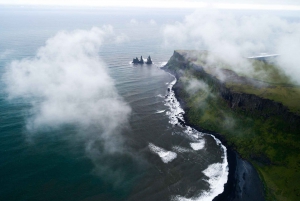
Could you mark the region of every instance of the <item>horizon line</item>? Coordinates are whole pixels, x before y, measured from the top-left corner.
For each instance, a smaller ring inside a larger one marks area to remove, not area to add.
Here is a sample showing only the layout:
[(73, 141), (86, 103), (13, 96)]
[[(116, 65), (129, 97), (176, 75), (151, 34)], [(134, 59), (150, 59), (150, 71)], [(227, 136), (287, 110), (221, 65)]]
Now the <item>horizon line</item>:
[(284, 4), (282, 5), (278, 4), (274, 5), (264, 4), (253, 4), (231, 3), (215, 3), (193, 2), (184, 2), (174, 1), (174, 4), (161, 1), (162, 2), (154, 1), (144, 1), (144, 3), (140, 3), (129, 1), (126, 4), (114, 1), (109, 2), (88, 4), (78, 2), (77, 4), (69, 4), (45, 2), (46, 3), (29, 3), (29, 2), (21, 4), (15, 3), (6, 3), (0, 2), (0, 6), (8, 6), (15, 7), (13, 6), (36, 7), (49, 7), (72, 8), (147, 8), (151, 9), (155, 8), (160, 9), (158, 8), (167, 9), (174, 9), (178, 8), (183, 9), (209, 9), (232, 10), (262, 10), (285, 11), (300, 11), (300, 5), (292, 5)]

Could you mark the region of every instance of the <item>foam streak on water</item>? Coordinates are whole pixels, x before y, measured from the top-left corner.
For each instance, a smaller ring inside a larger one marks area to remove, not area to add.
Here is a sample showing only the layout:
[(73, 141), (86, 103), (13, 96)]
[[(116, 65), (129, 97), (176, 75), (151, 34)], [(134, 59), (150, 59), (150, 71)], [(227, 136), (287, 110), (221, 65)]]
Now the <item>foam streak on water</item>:
[(159, 156), (164, 163), (168, 163), (174, 160), (177, 156), (177, 154), (175, 152), (169, 151), (166, 150), (151, 143), (148, 144), (150, 145), (148, 145), (151, 151), (159, 155)]
[[(170, 111), (166, 112), (169, 117), (169, 123), (173, 125), (177, 125), (185, 128), (184, 132), (193, 142), (189, 144), (193, 150), (197, 151), (203, 149), (205, 146), (205, 141), (202, 137), (205, 135), (209, 135), (213, 137), (217, 145), (222, 149), (223, 153), (223, 159), (222, 163), (218, 163), (210, 164), (203, 172), (207, 179), (204, 180), (210, 185), (210, 189), (206, 191), (202, 191), (200, 194), (195, 196), (191, 198), (187, 198), (179, 195), (174, 196), (172, 200), (177, 201), (210, 201), (214, 199), (217, 195), (221, 194), (224, 190), (224, 184), (227, 182), (229, 169), (228, 168), (227, 154), (227, 150), (225, 146), (221, 143), (222, 142), (213, 135), (200, 132), (189, 126), (186, 126), (183, 116), (184, 112), (175, 96), (175, 94), (172, 88), (177, 81), (176, 77), (168, 86), (168, 92), (166, 96), (165, 105), (169, 107)], [(182, 152), (189, 151), (178, 147), (173, 147), (173, 149), (177, 151)]]
[(189, 149), (179, 146), (173, 146), (172, 149), (177, 152), (180, 153), (194, 152), (192, 151), (194, 150)]

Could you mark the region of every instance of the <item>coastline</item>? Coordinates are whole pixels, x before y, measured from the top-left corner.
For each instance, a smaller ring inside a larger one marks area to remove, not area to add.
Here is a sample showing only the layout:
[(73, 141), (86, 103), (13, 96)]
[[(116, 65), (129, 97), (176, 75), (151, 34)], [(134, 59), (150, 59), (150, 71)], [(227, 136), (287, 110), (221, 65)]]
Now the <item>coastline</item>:
[[(226, 200), (235, 201), (250, 201), (252, 200), (261, 201), (265, 200), (264, 190), (263, 184), (255, 168), (247, 161), (241, 158), (234, 148), (228, 144), (226, 139), (220, 134), (213, 131), (208, 130), (204, 129), (197, 125), (192, 124), (189, 120), (186, 112), (188, 109), (186, 105), (179, 95), (178, 90), (181, 88), (178, 86), (178, 82), (176, 82), (172, 89), (174, 91), (176, 99), (177, 99), (181, 107), (185, 112), (183, 115), (185, 121), (185, 125), (193, 128), (201, 132), (213, 135), (214, 136), (221, 141), (221, 142), (227, 149), (227, 157), (229, 169), (228, 179), (224, 186), (224, 191), (213, 199), (213, 201), (222, 201)], [(178, 80), (178, 76), (169, 71), (163, 67), (162, 69), (171, 74)]]

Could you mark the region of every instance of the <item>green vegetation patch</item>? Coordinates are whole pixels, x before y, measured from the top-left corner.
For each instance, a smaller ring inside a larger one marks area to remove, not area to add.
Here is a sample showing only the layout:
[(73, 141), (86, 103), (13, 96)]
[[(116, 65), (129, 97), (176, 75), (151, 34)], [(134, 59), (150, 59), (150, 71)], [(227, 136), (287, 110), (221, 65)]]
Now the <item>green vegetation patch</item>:
[(281, 103), (285, 106), (288, 107), (291, 112), (298, 114), (300, 114), (300, 86), (289, 86), (275, 85), (264, 87), (257, 87), (252, 85), (248, 85), (228, 82), (227, 84), (226, 82), (226, 87), (231, 89), (232, 91), (237, 92), (249, 94), (253, 94), (260, 97), (267, 99), (273, 100), (273, 101)]
[(241, 61), (231, 65), (225, 60), (207, 51), (185, 50), (177, 50), (176, 52), (184, 57), (186, 62), (187, 62), (191, 65), (201, 66), (205, 72), (224, 82), (227, 88), (239, 93), (253, 94), (259, 97), (272, 100), (276, 102), (281, 103), (285, 106), (292, 112), (300, 115), (300, 86), (292, 82), (292, 81), (284, 72), (284, 71), (273, 62), (269, 63), (252, 59), (241, 58)]
[[(265, 185), (267, 200), (300, 200), (300, 147), (299, 126), (292, 127), (291, 122), (279, 115), (268, 115), (269, 110), (255, 111), (249, 111), (238, 108), (232, 109), (227, 101), (220, 97), (217, 89), (217, 85), (212, 77), (208, 76), (195, 69), (193, 62), (179, 63), (175, 58), (171, 58), (167, 66), (168, 69), (179, 75), (179, 79), (176, 85), (178, 95), (186, 104), (186, 112), (188, 121), (192, 124), (208, 130), (214, 131), (222, 134), (230, 145), (235, 148), (240, 155), (252, 163), (258, 171), (261, 178)], [(246, 85), (228, 82), (225, 86), (236, 92), (252, 94), (283, 103), (293, 111), (299, 111), (299, 107), (300, 87), (290, 85), (285, 81), (283, 82), (274, 83), (266, 88), (250, 85)]]

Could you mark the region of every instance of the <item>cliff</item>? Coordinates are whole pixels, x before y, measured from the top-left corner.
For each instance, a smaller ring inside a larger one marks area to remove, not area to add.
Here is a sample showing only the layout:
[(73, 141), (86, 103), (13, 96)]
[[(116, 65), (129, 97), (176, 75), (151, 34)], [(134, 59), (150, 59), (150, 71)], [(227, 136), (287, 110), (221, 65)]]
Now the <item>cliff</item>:
[[(299, 110), (300, 94), (299, 86), (293, 84), (275, 65), (259, 61), (251, 61), (250, 66), (256, 70), (252, 74), (236, 71), (223, 61), (210, 53), (206, 51), (174, 51), (174, 54), (164, 68), (176, 76), (178, 81), (174, 89), (186, 112), (185, 117), (189, 123), (195, 127), (215, 132), (231, 147), (237, 151), (243, 158), (251, 162), (259, 173), (261, 178), (265, 185), (266, 200), (299, 200), (300, 191), (299, 186), (300, 176), (299, 172), (300, 168), (300, 142), (299, 138), (300, 124)], [(211, 62), (212, 58), (216, 61), (218, 62)]]

